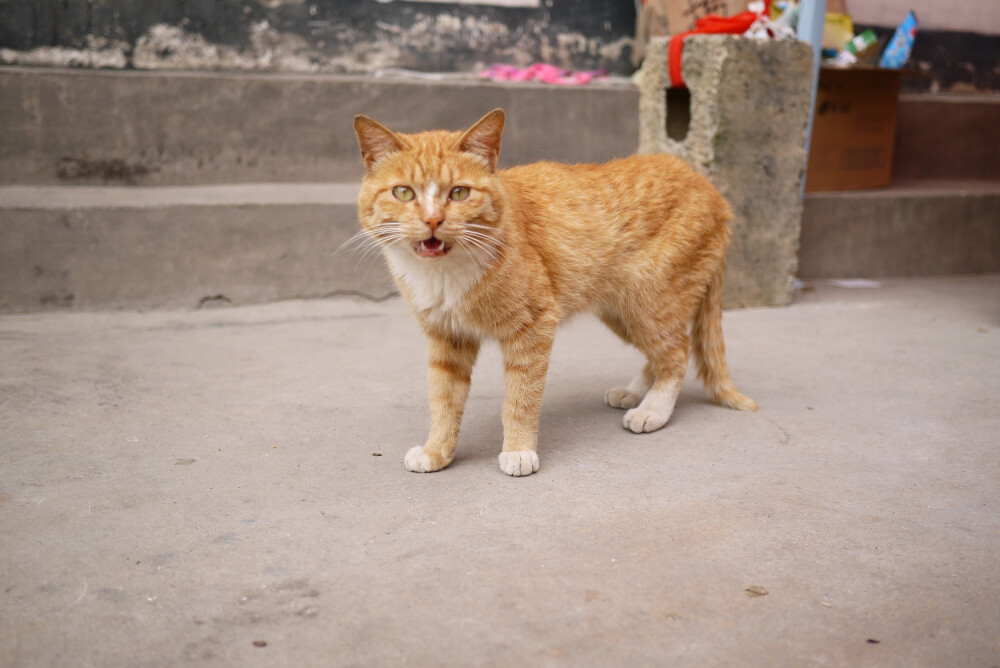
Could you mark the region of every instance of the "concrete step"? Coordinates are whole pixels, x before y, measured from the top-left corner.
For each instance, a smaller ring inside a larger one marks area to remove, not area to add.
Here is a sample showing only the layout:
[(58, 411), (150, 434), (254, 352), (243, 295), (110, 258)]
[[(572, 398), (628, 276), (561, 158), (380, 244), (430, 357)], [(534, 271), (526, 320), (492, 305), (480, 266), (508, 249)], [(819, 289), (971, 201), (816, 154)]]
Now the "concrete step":
[(398, 131), (467, 127), (492, 108), (503, 107), (509, 113), (501, 157), (501, 167), (549, 159), (567, 162), (599, 162), (632, 154), (638, 145), (638, 90), (626, 83), (605, 83), (578, 87), (484, 82), (468, 75), (375, 77), (331, 75), (70, 70), (0, 67), (0, 113), (4, 136), (0, 148), (0, 184), (86, 184), (187, 185), (270, 182), (340, 182), (360, 180), (363, 172), (352, 122), (354, 114), (364, 113)]
[[(340, 248), (358, 230), (355, 203), (357, 184), (256, 184), (158, 187), (0, 186), (0, 311), (21, 312), (65, 308), (91, 309), (196, 307), (223, 304), (243, 304), (350, 293), (381, 299), (393, 293), (394, 287), (377, 254)], [(937, 182), (881, 190), (806, 195), (798, 273), (803, 278), (911, 276), (1000, 272), (1000, 184), (983, 182), (959, 184)]]
[(356, 232), (356, 184), (245, 184), (241, 185), (172, 187), (99, 187), (9, 186), (0, 190), (0, 311), (14, 312), (73, 307), (87, 309), (194, 307), (226, 303), (253, 303), (354, 292), (379, 300), (394, 291), (379, 258), (338, 249)]
[(852, 277), (897, 277), (1000, 272), (1000, 181), (963, 181), (921, 180), (899, 182), (890, 188), (881, 190), (808, 193), (805, 198), (799, 259), (799, 276), (806, 278)]

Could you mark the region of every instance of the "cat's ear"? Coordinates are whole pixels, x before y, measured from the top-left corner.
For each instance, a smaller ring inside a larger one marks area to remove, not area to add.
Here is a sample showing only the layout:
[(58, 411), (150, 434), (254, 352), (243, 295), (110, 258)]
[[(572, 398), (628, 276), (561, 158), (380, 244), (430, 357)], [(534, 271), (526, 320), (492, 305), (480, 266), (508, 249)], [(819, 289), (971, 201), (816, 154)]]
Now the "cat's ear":
[(368, 171), (372, 171), (373, 167), (381, 160), (390, 154), (401, 151), (406, 145), (401, 138), (377, 122), (363, 115), (355, 115), (354, 120), (354, 127), (357, 135), (362, 158)]
[(501, 137), (505, 121), (505, 115), (503, 110), (498, 108), (488, 113), (469, 129), (462, 137), (456, 145), (459, 150), (471, 153), (484, 159), (491, 170), (495, 170), (499, 156)]

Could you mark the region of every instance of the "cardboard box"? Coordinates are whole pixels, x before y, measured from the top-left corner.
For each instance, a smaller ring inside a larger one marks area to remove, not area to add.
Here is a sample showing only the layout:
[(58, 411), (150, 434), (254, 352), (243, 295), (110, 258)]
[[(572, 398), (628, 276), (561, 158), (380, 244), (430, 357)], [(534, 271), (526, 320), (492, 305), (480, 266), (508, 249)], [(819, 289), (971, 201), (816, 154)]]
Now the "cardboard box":
[(746, 11), (747, 7), (747, 0), (665, 0), (666, 10), (670, 34), (676, 34), (693, 29), (697, 20), (711, 14), (727, 17)]
[(885, 187), (890, 185), (896, 129), (896, 116), (901, 72), (897, 70), (870, 68), (837, 69), (823, 67), (820, 72), (814, 120), (806, 178), (806, 191), (839, 190)]
[(632, 57), (632, 64), (637, 66), (644, 60), (648, 41), (653, 38), (686, 32), (694, 28), (697, 20), (711, 14), (727, 17), (746, 11), (748, 0), (644, 0), (637, 17), (635, 38), (633, 42)]

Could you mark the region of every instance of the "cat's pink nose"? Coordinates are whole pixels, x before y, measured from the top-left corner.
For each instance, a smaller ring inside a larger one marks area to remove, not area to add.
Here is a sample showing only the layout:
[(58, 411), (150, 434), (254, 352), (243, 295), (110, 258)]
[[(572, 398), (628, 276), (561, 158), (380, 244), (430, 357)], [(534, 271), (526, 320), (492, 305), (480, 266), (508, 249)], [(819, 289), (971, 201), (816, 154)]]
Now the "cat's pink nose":
[(432, 233), (433, 234), (443, 221), (445, 217), (440, 213), (435, 213), (424, 216), (424, 220), (425, 224), (429, 227)]

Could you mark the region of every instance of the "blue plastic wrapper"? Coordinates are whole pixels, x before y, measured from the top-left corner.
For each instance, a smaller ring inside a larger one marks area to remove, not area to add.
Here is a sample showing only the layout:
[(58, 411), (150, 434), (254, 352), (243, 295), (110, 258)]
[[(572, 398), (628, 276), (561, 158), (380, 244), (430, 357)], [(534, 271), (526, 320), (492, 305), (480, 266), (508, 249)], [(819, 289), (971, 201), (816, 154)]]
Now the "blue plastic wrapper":
[(910, 11), (902, 23), (897, 29), (882, 55), (880, 63), (881, 68), (896, 69), (902, 68), (909, 59), (916, 34), (918, 24), (914, 12)]

